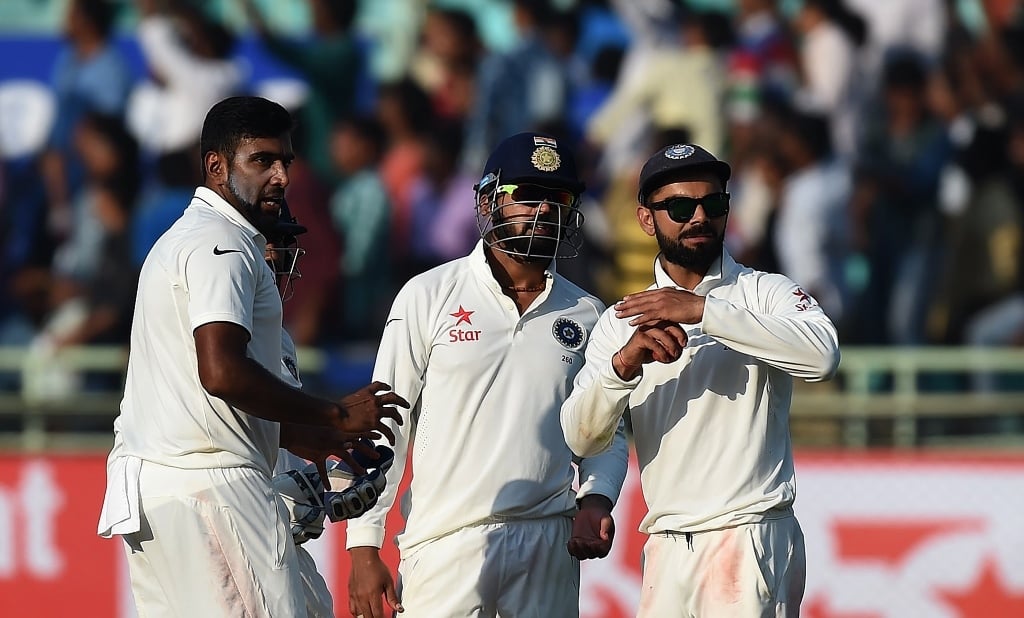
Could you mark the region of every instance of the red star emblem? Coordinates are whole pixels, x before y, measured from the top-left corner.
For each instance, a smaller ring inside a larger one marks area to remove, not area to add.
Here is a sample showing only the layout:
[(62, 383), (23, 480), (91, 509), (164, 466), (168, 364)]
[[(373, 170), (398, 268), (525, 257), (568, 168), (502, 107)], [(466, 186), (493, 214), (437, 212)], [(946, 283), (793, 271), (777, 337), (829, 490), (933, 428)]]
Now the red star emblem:
[(476, 311), (468, 311), (463, 308), (461, 304), (458, 311), (459, 312), (448, 314), (459, 319), (454, 326), (458, 326), (463, 323), (472, 324), (470, 317)]
[(810, 303), (811, 299), (807, 293), (801, 288), (799, 288), (792, 293), (802, 302), (806, 303)]
[(939, 596), (949, 605), (956, 609), (958, 616), (1024, 616), (1024, 590), (1010, 587), (1000, 575), (999, 570), (993, 558), (989, 557), (982, 564), (981, 572), (971, 587), (959, 590), (947, 589), (939, 591)]

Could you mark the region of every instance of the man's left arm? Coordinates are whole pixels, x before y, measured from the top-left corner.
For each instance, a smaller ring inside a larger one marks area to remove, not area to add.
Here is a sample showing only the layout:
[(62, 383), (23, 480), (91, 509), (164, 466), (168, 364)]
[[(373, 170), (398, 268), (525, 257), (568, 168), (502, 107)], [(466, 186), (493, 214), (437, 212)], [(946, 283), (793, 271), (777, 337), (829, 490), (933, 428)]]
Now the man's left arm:
[(612, 510), (617, 500), (626, 476), (628, 461), (628, 445), (625, 435), (625, 421), (621, 418), (610, 448), (598, 455), (586, 458), (576, 459), (579, 471), (580, 489), (577, 495), (578, 510), (574, 520), (571, 536), (567, 548), (570, 554), (581, 560), (607, 557), (613, 543), (615, 528)]
[(795, 377), (813, 382), (828, 380), (833, 376), (839, 364), (840, 356), (837, 330), (815, 299), (786, 277), (776, 274), (761, 275), (757, 283), (759, 307), (748, 307), (725, 300), (711, 297), (706, 299), (703, 320), (703, 332), (739, 352), (748, 354)]

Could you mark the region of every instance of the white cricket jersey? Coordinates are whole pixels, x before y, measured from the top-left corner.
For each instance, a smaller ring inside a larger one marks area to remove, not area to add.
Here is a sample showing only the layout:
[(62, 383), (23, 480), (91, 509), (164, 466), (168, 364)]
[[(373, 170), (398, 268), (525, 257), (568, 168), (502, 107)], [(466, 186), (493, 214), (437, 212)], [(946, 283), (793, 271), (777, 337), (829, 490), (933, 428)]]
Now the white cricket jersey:
[(273, 273), (264, 259), (265, 239), (243, 216), (209, 188), (199, 187), (185, 212), (154, 245), (142, 266), (133, 320), (126, 385), (118, 425), (123, 437), (124, 454), (178, 468), (254, 467), (270, 475), (276, 461), (279, 444), (279, 424), (250, 415), (207, 393), (200, 382), (193, 331), (206, 323), (229, 322), (243, 326), (251, 335), (246, 354), (276, 375), (281, 365), (282, 304)]
[[(481, 241), (471, 254), (412, 278), (397, 295), (383, 333), (373, 377), (390, 385), (413, 405), (412, 416), (416, 424), (412, 458), (411, 500), (406, 527), (398, 542), (403, 554), (418, 545), (469, 525), (506, 518), (527, 519), (574, 513), (572, 456), (559, 425), (559, 411), (583, 362), (589, 333), (604, 308), (600, 302), (563, 277), (548, 271), (546, 288), (521, 317), (514, 302), (502, 293), (490, 270)], [(597, 492), (615, 501), (626, 471), (627, 447), (621, 425), (612, 449), (601, 456), (580, 462), (580, 496)], [(347, 547), (383, 545), (385, 517), (394, 502), (401, 474), (388, 474), (388, 486), (377, 505), (364, 516), (348, 522)], [(404, 470), (412, 423), (408, 418), (397, 434), (393, 471)]]
[[(671, 364), (651, 363), (644, 365), (641, 375), (627, 382), (618, 378), (610, 358), (625, 345), (635, 329), (608, 308), (596, 326), (587, 350), (585, 367), (576, 378), (573, 393), (562, 407), (561, 421), (569, 444), (576, 453), (586, 455), (601, 451), (628, 405), (641, 474), (641, 485), (649, 511), (639, 527), (644, 532), (711, 530), (758, 521), (789, 508), (795, 498), (795, 480), (789, 424), (793, 376), (815, 382), (831, 377), (839, 363), (839, 346), (835, 327), (812, 298), (788, 278), (743, 267), (725, 252), (693, 292), (706, 297), (703, 322), (683, 325), (689, 339), (681, 357)], [(654, 288), (677, 286), (656, 260)]]

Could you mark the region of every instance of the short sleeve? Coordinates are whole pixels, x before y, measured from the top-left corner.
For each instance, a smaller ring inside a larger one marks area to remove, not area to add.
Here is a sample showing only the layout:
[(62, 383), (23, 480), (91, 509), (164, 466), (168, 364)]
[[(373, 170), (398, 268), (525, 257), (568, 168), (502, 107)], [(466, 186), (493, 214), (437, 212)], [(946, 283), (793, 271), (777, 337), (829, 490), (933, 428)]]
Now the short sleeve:
[(184, 272), (185, 285), (189, 298), (188, 303), (189, 323), (192, 330), (212, 322), (230, 322), (242, 326), (251, 334), (253, 330), (253, 314), (259, 271), (264, 265), (261, 260), (258, 264), (248, 248), (230, 249), (226, 247), (218, 253), (214, 253), (214, 247), (206, 246), (193, 250), (186, 260)]

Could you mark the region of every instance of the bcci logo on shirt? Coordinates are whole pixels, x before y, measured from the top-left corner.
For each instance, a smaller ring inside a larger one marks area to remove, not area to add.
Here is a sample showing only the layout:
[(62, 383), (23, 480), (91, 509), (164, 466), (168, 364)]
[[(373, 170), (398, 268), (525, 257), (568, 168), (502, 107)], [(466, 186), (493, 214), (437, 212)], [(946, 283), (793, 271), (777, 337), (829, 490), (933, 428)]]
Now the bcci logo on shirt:
[(578, 322), (570, 318), (562, 316), (556, 319), (552, 328), (552, 333), (555, 339), (564, 347), (571, 350), (577, 350), (582, 346), (586, 338), (586, 332), (584, 327)]

